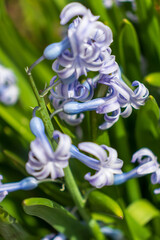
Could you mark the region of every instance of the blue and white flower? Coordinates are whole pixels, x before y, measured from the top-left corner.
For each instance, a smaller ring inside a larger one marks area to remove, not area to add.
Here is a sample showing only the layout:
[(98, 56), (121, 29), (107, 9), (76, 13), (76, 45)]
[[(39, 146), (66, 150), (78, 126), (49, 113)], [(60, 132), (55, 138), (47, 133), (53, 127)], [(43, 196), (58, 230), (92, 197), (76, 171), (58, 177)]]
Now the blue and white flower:
[(54, 131), (53, 136), (53, 138), (58, 139), (59, 139), (58, 145), (55, 151), (54, 152), (48, 140), (44, 130), (44, 125), (41, 119), (37, 117), (33, 117), (30, 123), (30, 127), (32, 132), (37, 138), (33, 141), (31, 142), (30, 146), (31, 150), (29, 153), (29, 159), (27, 163), (26, 164), (26, 169), (28, 173), (34, 176), (38, 179), (44, 179), (48, 177), (49, 175), (54, 181), (56, 178), (63, 177), (64, 173), (63, 168), (67, 167), (68, 163), (68, 160), (70, 156), (70, 151), (71, 141), (70, 137), (57, 131)]
[(76, 147), (72, 145), (71, 150), (72, 157), (76, 158), (92, 169), (96, 170), (95, 174), (91, 176), (90, 172), (86, 174), (84, 178), (88, 181), (89, 181), (91, 185), (97, 188), (101, 188), (104, 186), (108, 185), (112, 185), (114, 182), (114, 176), (117, 174), (121, 174), (122, 172), (123, 161), (118, 158), (117, 155), (117, 151), (114, 149), (105, 145), (100, 146), (94, 143), (90, 142), (83, 142), (78, 145), (79, 149), (90, 154), (94, 156), (95, 158), (90, 157), (80, 152), (79, 151)]
[(149, 94), (148, 90), (143, 84), (138, 82), (139, 81), (134, 81), (132, 85), (134, 86), (138, 86), (133, 92), (123, 81), (116, 78), (114, 78), (107, 81), (105, 81), (101, 79), (99, 82), (105, 84), (110, 87), (106, 95), (106, 97), (102, 98), (93, 99), (83, 103), (80, 103), (75, 101), (71, 101), (64, 103), (62, 107), (65, 114), (77, 114), (86, 111), (91, 111), (95, 110), (97, 114), (104, 114), (104, 118), (105, 122), (101, 125), (98, 127), (101, 129), (107, 129), (111, 127), (115, 122), (117, 122), (120, 116), (126, 118), (130, 116), (132, 112), (132, 107), (136, 109), (139, 109), (139, 107), (145, 104), (146, 99), (147, 99)]
[[(160, 165), (157, 160), (157, 158), (153, 153), (152, 151), (146, 148), (142, 148), (134, 154), (132, 158), (132, 162), (136, 162), (137, 161), (140, 165), (137, 170), (137, 173), (141, 175), (148, 174), (152, 173), (151, 174), (151, 183), (154, 184), (160, 184)], [(155, 194), (159, 194), (160, 192), (160, 187), (159, 189), (155, 189), (154, 192)]]
[[(109, 55), (110, 50), (108, 51), (109, 47), (113, 40), (112, 33), (111, 29), (107, 26), (97, 20), (99, 17), (92, 15), (91, 11), (79, 3), (70, 3), (63, 9), (60, 16), (61, 20), (61, 24), (65, 24), (74, 17), (78, 15), (82, 15), (82, 18), (78, 17), (69, 26), (68, 33), (68, 37), (70, 44), (70, 48), (65, 50), (62, 53), (53, 64), (53, 69), (58, 75), (62, 79), (67, 79), (70, 77), (74, 77), (77, 79), (82, 75), (87, 76), (87, 71), (99, 71), (101, 68), (104, 62), (108, 61), (108, 66), (110, 61), (113, 62), (110, 58), (110, 53)], [(112, 71), (110, 69), (110, 74)]]
[[(142, 148), (133, 154), (131, 161), (133, 163), (138, 162), (139, 164), (140, 165), (130, 171), (119, 175), (115, 175), (114, 181), (114, 185), (118, 185), (123, 183), (129, 180), (134, 178), (138, 178), (146, 175), (151, 174), (151, 183), (154, 184), (160, 184), (160, 165), (157, 160), (157, 158), (150, 149), (146, 148)], [(160, 188), (156, 189), (154, 191), (155, 194), (159, 194), (160, 192)]]

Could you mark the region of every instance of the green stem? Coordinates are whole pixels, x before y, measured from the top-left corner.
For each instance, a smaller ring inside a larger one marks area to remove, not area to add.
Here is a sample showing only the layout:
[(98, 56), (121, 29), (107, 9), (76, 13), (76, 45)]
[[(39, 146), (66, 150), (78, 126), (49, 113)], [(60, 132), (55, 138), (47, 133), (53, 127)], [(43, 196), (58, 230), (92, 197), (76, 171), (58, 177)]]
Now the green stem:
[(39, 93), (36, 86), (31, 73), (30, 70), (29, 72), (27, 67), (26, 71), (28, 75), (30, 82), (31, 85), (33, 90), (39, 106), (40, 107), (40, 111), (39, 109), (42, 118), (48, 135), (50, 140), (51, 140), (54, 148), (56, 147), (55, 142), (54, 140), (54, 142), (52, 141), (53, 137), (53, 134), (54, 128), (52, 123), (48, 112), (46, 107), (45, 102), (43, 97), (40, 97)]
[[(101, 232), (99, 226), (95, 220), (91, 219), (90, 215), (88, 213), (85, 208), (85, 201), (82, 196), (75, 181), (69, 166), (64, 169), (65, 177), (65, 181), (69, 191), (77, 207), (82, 218), (86, 221), (88, 225), (91, 230), (93, 236), (95, 240), (104, 240), (106, 239), (102, 233)], [(35, 95), (40, 108), (42, 108), (40, 110), (41, 116), (44, 122), (47, 133), (51, 141), (53, 139), (53, 137), (52, 139), (54, 129), (48, 112), (46, 107), (44, 99), (41, 97), (40, 96), (32, 76), (30, 70), (29, 72), (27, 68), (26, 70), (27, 74), (28, 74), (31, 85)], [(52, 147), (55, 147), (56, 143), (55, 141), (51, 143), (55, 146)]]
[(85, 207), (85, 201), (82, 196), (78, 188), (71, 171), (69, 167), (69, 166), (64, 169), (65, 176), (65, 180), (67, 187), (69, 190), (70, 194), (71, 194), (74, 201), (82, 218), (85, 220), (91, 230), (92, 234), (96, 240), (102, 240), (106, 239), (102, 233), (101, 232), (99, 226), (95, 220), (93, 220), (86, 210)]

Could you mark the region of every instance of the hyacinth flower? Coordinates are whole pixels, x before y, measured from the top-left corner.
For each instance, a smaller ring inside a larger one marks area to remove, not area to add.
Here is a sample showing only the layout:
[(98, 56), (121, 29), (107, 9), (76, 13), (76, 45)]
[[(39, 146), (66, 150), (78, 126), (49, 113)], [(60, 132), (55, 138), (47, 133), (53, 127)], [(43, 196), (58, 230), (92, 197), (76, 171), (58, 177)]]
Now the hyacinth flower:
[[(91, 176), (90, 172), (85, 175), (85, 180), (89, 181), (91, 185), (97, 188), (101, 188), (104, 186), (108, 185), (112, 185), (114, 182), (114, 176), (117, 174), (121, 174), (122, 172), (123, 161), (118, 158), (117, 157), (117, 151), (114, 149), (105, 145), (100, 146), (94, 143), (90, 142), (83, 142), (79, 144), (77, 149), (73, 144), (71, 147), (71, 157), (73, 157), (79, 160), (86, 165), (92, 169), (96, 170), (95, 174)], [(94, 156), (95, 158), (87, 156), (87, 155), (80, 152), (79, 149), (82, 151), (86, 152)]]
[(107, 26), (97, 20), (99, 17), (92, 15), (91, 11), (79, 3), (70, 3), (63, 9), (60, 16), (61, 20), (61, 24), (63, 25), (67, 23), (74, 17), (78, 15), (82, 15), (82, 18), (78, 17), (69, 25), (68, 34), (68, 38), (70, 42), (70, 49), (66, 49), (57, 59), (53, 64), (53, 69), (58, 75), (61, 79), (65, 79), (69, 77), (74, 76), (78, 79), (82, 75), (87, 76), (87, 71), (99, 71), (102, 66), (104, 62), (108, 60), (108, 65), (110, 61), (110, 56), (108, 53), (108, 49), (113, 40), (112, 33), (111, 29)]
[(11, 192), (12, 192), (20, 190), (31, 190), (37, 187), (40, 182), (39, 180), (38, 182), (35, 178), (31, 177), (24, 178), (24, 179), (18, 182), (8, 183), (2, 184), (1, 180), (3, 179), (2, 175), (0, 175), (0, 203), (10, 191)]
[[(138, 174), (148, 174), (152, 173), (151, 176), (151, 183), (154, 184), (160, 184), (160, 165), (157, 160), (157, 158), (153, 153), (152, 151), (146, 148), (142, 148), (133, 155), (131, 162), (135, 163), (137, 161), (139, 164), (138, 171), (137, 169)], [(160, 192), (160, 187), (159, 189), (155, 189), (154, 192), (155, 194), (159, 194)]]
[(120, 115), (121, 116), (125, 118), (130, 116), (132, 112), (132, 107), (138, 110), (140, 106), (144, 105), (147, 98), (149, 94), (148, 90), (143, 84), (138, 82), (139, 81), (135, 81), (131, 84), (134, 86), (139, 86), (133, 91), (122, 81), (118, 79), (113, 79), (107, 82), (102, 81), (104, 82), (103, 83), (109, 86), (109, 92), (106, 96), (106, 97), (89, 100), (89, 101), (82, 103), (74, 101), (70, 101), (64, 104), (63, 105), (61, 111), (62, 111), (67, 114), (78, 114), (87, 111), (91, 111), (95, 110), (97, 114), (106, 114), (104, 115), (105, 123), (98, 127), (101, 129), (107, 129), (111, 127), (114, 123), (118, 121)]
[[(30, 72), (33, 68), (35, 66), (43, 60), (47, 59), (51, 60), (56, 59), (53, 64), (53, 70), (57, 73), (59, 77), (63, 82), (68, 81), (68, 78), (73, 81), (78, 78), (82, 75), (87, 75), (87, 71), (99, 71), (105, 61), (108, 63), (108, 67), (112, 65), (113, 59), (111, 58), (109, 53), (111, 52), (109, 47), (113, 40), (112, 32), (110, 28), (99, 21), (97, 21), (99, 17), (92, 14), (91, 11), (81, 4), (79, 3), (73, 2), (64, 7), (60, 15), (61, 23), (63, 26), (67, 23), (73, 18), (77, 16), (82, 16), (82, 18), (78, 17), (69, 25), (68, 32), (68, 36), (58, 43), (53, 43), (46, 47), (44, 51), (42, 56), (29, 68), (28, 72)], [(112, 68), (109, 72), (112, 73)]]
[[(152, 184), (156, 184), (160, 183), (160, 172), (159, 163), (157, 162), (157, 158), (153, 153), (152, 151), (147, 148), (143, 148), (134, 153), (131, 160), (132, 163), (138, 162), (139, 164), (140, 165), (134, 168), (134, 169), (130, 171), (119, 175), (115, 175), (114, 181), (114, 185), (118, 185), (123, 183), (129, 180), (134, 178), (138, 178), (146, 175), (151, 174), (151, 182)], [(160, 192), (160, 187), (159, 189), (155, 189), (154, 192), (155, 194), (159, 194)]]
[(16, 103), (18, 99), (19, 94), (19, 90), (16, 84), (16, 78), (14, 74), (10, 69), (6, 68), (1, 65), (0, 66), (0, 102), (1, 102), (6, 105), (12, 105)]
[(63, 168), (67, 167), (68, 163), (68, 160), (70, 156), (70, 152), (69, 152), (71, 144), (71, 140), (70, 137), (57, 131), (54, 131), (53, 136), (53, 138), (58, 139), (59, 139), (58, 145), (55, 151), (54, 152), (52, 148), (45, 133), (45, 130), (43, 122), (40, 118), (36, 117), (33, 117), (30, 122), (30, 126), (32, 133), (36, 136), (35, 140), (31, 142), (30, 146), (31, 150), (29, 153), (29, 159), (27, 163), (26, 164), (26, 169), (28, 173), (32, 175), (38, 179), (44, 179), (48, 177), (50, 174), (51, 178), (51, 179), (55, 180), (56, 178), (63, 177), (64, 175)]

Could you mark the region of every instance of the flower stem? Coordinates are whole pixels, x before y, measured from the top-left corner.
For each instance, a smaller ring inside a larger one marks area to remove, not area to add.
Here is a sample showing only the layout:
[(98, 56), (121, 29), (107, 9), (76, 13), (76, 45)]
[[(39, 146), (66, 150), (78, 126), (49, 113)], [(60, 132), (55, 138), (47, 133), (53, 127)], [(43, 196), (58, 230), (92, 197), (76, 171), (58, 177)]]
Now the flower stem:
[(69, 167), (69, 166), (64, 169), (65, 177), (65, 181), (68, 189), (78, 209), (81, 216), (86, 222), (91, 230), (92, 234), (96, 240), (102, 240), (106, 239), (102, 233), (101, 232), (99, 226), (96, 221), (92, 219), (88, 213), (85, 208), (85, 201), (82, 196), (78, 188), (71, 171)]
[(33, 78), (31, 73), (27, 67), (26, 71), (28, 75), (30, 82), (32, 88), (36, 98), (39, 106), (40, 108), (40, 110), (39, 111), (44, 122), (45, 127), (49, 138), (52, 142), (54, 148), (56, 147), (55, 143), (56, 142), (52, 140), (53, 138), (53, 134), (54, 128), (52, 123), (48, 112), (46, 107), (45, 102), (43, 97), (40, 97), (39, 93)]
[[(68, 189), (78, 209), (81, 216), (86, 222), (91, 230), (93, 236), (95, 240), (104, 240), (106, 239), (102, 233), (101, 232), (99, 226), (95, 220), (91, 219), (90, 215), (88, 213), (85, 208), (85, 201), (82, 196), (75, 181), (69, 166), (68, 166), (64, 169), (65, 177), (65, 181)], [(41, 97), (40, 96), (32, 76), (30, 71), (27, 68), (26, 70), (27, 74), (28, 74), (31, 85), (35, 95), (40, 108), (40, 111), (39, 109), (42, 118), (44, 122), (47, 133), (53, 145), (53, 147), (56, 147), (56, 142), (54, 141), (53, 143), (53, 137), (52, 139), (54, 128), (51, 121), (49, 114), (46, 107), (44, 99)]]

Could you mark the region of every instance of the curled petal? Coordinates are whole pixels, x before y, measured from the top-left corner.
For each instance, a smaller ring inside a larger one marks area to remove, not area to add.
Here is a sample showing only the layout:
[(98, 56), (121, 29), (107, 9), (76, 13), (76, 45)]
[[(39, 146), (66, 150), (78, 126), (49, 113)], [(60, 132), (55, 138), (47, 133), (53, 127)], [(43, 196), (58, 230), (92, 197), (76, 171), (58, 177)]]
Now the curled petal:
[(137, 173), (141, 175), (152, 173), (156, 171), (158, 167), (157, 163), (152, 161), (148, 162), (147, 162), (139, 166), (137, 170)]
[(105, 116), (105, 122), (99, 126), (99, 129), (104, 130), (111, 128), (118, 120), (119, 118), (119, 116), (115, 117), (117, 118), (113, 117), (112, 119), (112, 116), (110, 116), (106, 117), (107, 113)]
[(45, 149), (46, 145), (42, 147), (42, 143), (40, 139), (37, 138), (37, 139), (31, 142), (30, 147), (32, 152), (37, 159), (39, 159), (40, 162), (44, 164), (46, 164), (48, 160), (49, 156), (48, 157), (48, 152), (46, 155), (46, 151)]
[(132, 108), (130, 104), (128, 104), (124, 110), (123, 111), (122, 113), (121, 111), (121, 116), (124, 118), (126, 118), (130, 116), (132, 112)]
[(121, 169), (123, 165), (123, 161), (119, 159), (118, 160), (118, 155), (116, 150), (112, 148), (105, 145), (101, 145), (101, 146), (103, 149), (108, 151), (109, 153), (109, 155), (107, 161), (106, 160), (107, 166), (111, 166), (111, 168), (115, 170), (117, 169), (119, 171), (115, 173), (120, 174), (121, 172), (121, 170), (119, 169)]
[(152, 184), (155, 184), (160, 183), (160, 169), (159, 168), (155, 171), (156, 172), (151, 175), (151, 180)]
[(78, 15), (85, 15), (87, 12), (88, 11), (87, 8), (82, 5), (83, 4), (72, 2), (74, 3), (71, 3), (67, 5), (65, 6), (67, 7), (64, 7), (60, 15), (61, 22), (59, 22), (63, 25), (64, 25), (74, 17)]
[(53, 136), (54, 139), (59, 139), (58, 146), (55, 152), (54, 153), (56, 160), (57, 161), (61, 160), (66, 161), (66, 162), (68, 166), (68, 160), (70, 156), (71, 139), (70, 138), (68, 135), (60, 133), (59, 131), (54, 131)]
[(92, 38), (93, 38), (96, 43), (96, 45), (102, 49), (103, 50), (104, 50), (112, 43), (113, 39), (113, 35), (111, 29), (107, 26), (102, 23), (103, 22), (97, 21), (96, 21), (93, 26)]
[(92, 176), (91, 177), (91, 173), (87, 173), (84, 178), (85, 178), (85, 180), (89, 181), (91, 185), (97, 188), (102, 188), (104, 186), (108, 185), (112, 185), (114, 182), (114, 176), (112, 172), (108, 169), (101, 169), (101, 170), (97, 172)]
[(42, 166), (38, 171), (33, 167), (31, 162), (27, 162), (26, 164), (26, 168), (27, 172), (38, 179), (43, 179), (47, 178), (50, 174), (50, 166), (47, 164)]
[(157, 161), (157, 158), (150, 149), (146, 148), (143, 148), (139, 150), (133, 154), (131, 161), (133, 163), (137, 161), (137, 162), (141, 164), (151, 161)]
[(52, 69), (58, 74), (59, 78), (64, 79), (66, 79), (70, 77), (75, 71), (73, 66), (72, 64), (70, 68), (65, 68), (61, 70), (60, 67), (58, 60), (55, 60), (52, 66)]
[(78, 148), (83, 151), (93, 155), (97, 158), (98, 158), (100, 162), (104, 162), (106, 160), (107, 156), (106, 151), (100, 146), (94, 143), (90, 142), (83, 142), (78, 144)]

